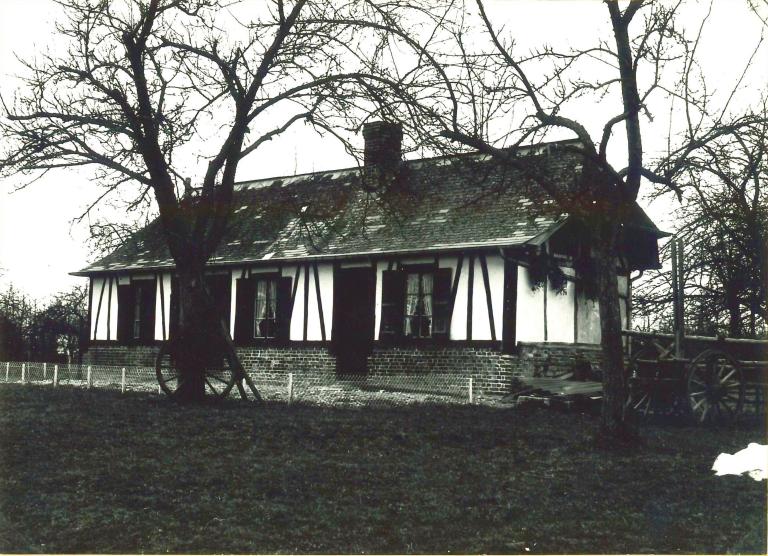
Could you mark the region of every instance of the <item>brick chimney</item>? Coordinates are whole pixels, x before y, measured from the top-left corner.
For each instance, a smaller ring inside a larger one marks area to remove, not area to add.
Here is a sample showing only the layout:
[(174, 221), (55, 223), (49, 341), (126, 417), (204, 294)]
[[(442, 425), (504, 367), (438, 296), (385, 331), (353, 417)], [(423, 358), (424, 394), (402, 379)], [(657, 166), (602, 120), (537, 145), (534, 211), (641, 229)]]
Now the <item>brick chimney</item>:
[(384, 172), (396, 170), (402, 158), (402, 152), (401, 147), (403, 134), (401, 125), (397, 123), (378, 121), (364, 124), (363, 128), (364, 146), (364, 166), (377, 166)]

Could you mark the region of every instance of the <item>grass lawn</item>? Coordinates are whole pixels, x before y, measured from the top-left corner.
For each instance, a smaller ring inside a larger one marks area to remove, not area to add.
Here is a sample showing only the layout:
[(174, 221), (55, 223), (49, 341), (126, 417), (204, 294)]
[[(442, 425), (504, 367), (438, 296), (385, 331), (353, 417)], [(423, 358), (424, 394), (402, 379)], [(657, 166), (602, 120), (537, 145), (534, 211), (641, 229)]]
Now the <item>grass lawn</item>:
[(622, 455), (593, 449), (589, 438), (597, 425), (594, 417), (541, 410), (525, 411), (463, 406), (356, 410), (274, 405), (258, 408), (235, 403), (217, 407), (177, 407), (154, 395), (0, 384), (0, 552), (227, 552), (399, 553), (450, 552), (476, 553), (581, 552), (766, 552), (766, 486), (747, 477), (715, 477), (709, 469), (718, 453), (738, 451), (751, 441), (766, 442), (764, 429), (645, 428), (646, 448)]

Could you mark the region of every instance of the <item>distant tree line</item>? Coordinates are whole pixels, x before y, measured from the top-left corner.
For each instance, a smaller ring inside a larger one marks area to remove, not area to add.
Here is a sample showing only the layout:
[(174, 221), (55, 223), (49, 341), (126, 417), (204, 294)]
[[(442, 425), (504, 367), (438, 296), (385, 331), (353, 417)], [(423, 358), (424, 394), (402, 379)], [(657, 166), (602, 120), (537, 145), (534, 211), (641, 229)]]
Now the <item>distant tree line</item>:
[[(688, 334), (715, 335), (721, 334), (731, 337), (765, 337), (768, 316), (768, 124), (763, 120), (735, 133), (726, 134), (688, 159), (685, 179), (681, 181), (682, 201), (675, 213), (676, 237), (682, 239), (684, 255), (682, 269), (685, 287), (685, 327)], [(670, 242), (660, 250), (664, 269), (649, 274), (638, 281), (634, 302), (635, 323), (643, 329), (669, 331), (672, 326), (672, 296), (670, 262)]]
[(14, 286), (10, 286), (0, 293), (0, 360), (5, 361), (23, 360), (32, 361), (64, 362), (69, 360), (79, 362), (86, 345), (88, 337), (88, 322), (87, 289), (84, 285), (76, 286), (69, 290), (56, 294), (49, 302), (42, 304), (31, 298)]

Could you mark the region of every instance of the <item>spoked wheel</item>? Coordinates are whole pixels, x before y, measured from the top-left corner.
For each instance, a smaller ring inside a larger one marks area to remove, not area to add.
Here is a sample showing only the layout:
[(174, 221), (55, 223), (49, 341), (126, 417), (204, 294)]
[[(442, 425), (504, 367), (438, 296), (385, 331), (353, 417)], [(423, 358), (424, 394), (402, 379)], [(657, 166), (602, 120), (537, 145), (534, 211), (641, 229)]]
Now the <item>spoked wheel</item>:
[(633, 355), (629, 362), (629, 394), (627, 406), (638, 415), (646, 418), (657, 404), (656, 389), (654, 383), (657, 379), (659, 363), (659, 351), (651, 345), (642, 348)]
[[(223, 357), (205, 366), (204, 379), (206, 394), (214, 397), (225, 398), (234, 386), (236, 377), (227, 357)], [(174, 397), (180, 385), (180, 375), (173, 355), (175, 347), (173, 343), (165, 343), (161, 348), (156, 360), (156, 377), (162, 391), (170, 397)]]
[(652, 415), (663, 414), (669, 414), (675, 411), (680, 392), (680, 362), (670, 357), (662, 348), (652, 343), (645, 346), (635, 353), (629, 362), (629, 382), (628, 387), (629, 393), (627, 405), (636, 415), (642, 418), (647, 418)]
[(695, 420), (701, 423), (728, 420), (732, 420), (741, 412), (744, 401), (744, 383), (743, 374), (740, 364), (733, 357), (726, 353), (718, 350), (706, 350), (694, 358), (688, 365), (687, 382), (687, 397), (691, 413)]

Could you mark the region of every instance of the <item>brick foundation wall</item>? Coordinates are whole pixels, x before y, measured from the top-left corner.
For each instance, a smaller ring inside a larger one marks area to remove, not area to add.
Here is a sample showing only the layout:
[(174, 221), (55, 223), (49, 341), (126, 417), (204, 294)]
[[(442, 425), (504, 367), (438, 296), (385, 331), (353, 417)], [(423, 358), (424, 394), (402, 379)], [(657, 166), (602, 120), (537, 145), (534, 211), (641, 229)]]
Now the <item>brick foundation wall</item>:
[(519, 342), (518, 347), (522, 365), (527, 376), (556, 376), (573, 371), (575, 365), (579, 359), (586, 360), (590, 365), (593, 372), (602, 368), (602, 354), (599, 344), (540, 343)]
[(240, 348), (236, 349), (245, 369), (258, 371), (259, 375), (267, 379), (284, 377), (289, 373), (295, 373), (304, 376), (311, 376), (326, 377), (335, 376), (336, 358), (330, 354), (328, 348), (320, 346), (307, 347), (303, 346), (290, 346), (292, 347)]
[(130, 366), (149, 367), (154, 368), (157, 355), (159, 350), (159, 346), (131, 346), (109, 345), (91, 345), (87, 352), (83, 356), (83, 364), (98, 365), (121, 366)]
[(459, 378), (472, 378), (475, 390), (480, 394), (500, 394), (509, 392), (515, 378), (522, 376), (524, 371), (519, 357), (503, 354), (499, 351), (491, 348), (435, 346), (422, 347), (387, 347), (375, 348), (368, 360), (369, 376), (424, 375), (453, 376)]
[[(428, 346), (412, 347), (376, 346), (368, 359), (368, 376), (373, 378), (422, 375), (436, 377), (472, 378), (474, 387), (478, 394), (501, 394), (509, 392), (519, 376), (556, 376), (573, 370), (578, 358), (587, 360), (595, 371), (600, 368), (601, 353), (598, 345), (585, 344), (519, 343), (519, 355), (508, 355), (490, 347), (452, 346)], [(245, 368), (256, 370), (261, 378), (282, 380), (290, 372), (304, 377), (333, 378), (336, 372), (336, 359), (325, 346), (291, 346), (287, 347), (238, 347), (238, 353)], [(97, 345), (91, 347), (84, 357), (84, 364), (154, 366), (158, 346), (133, 346)]]

